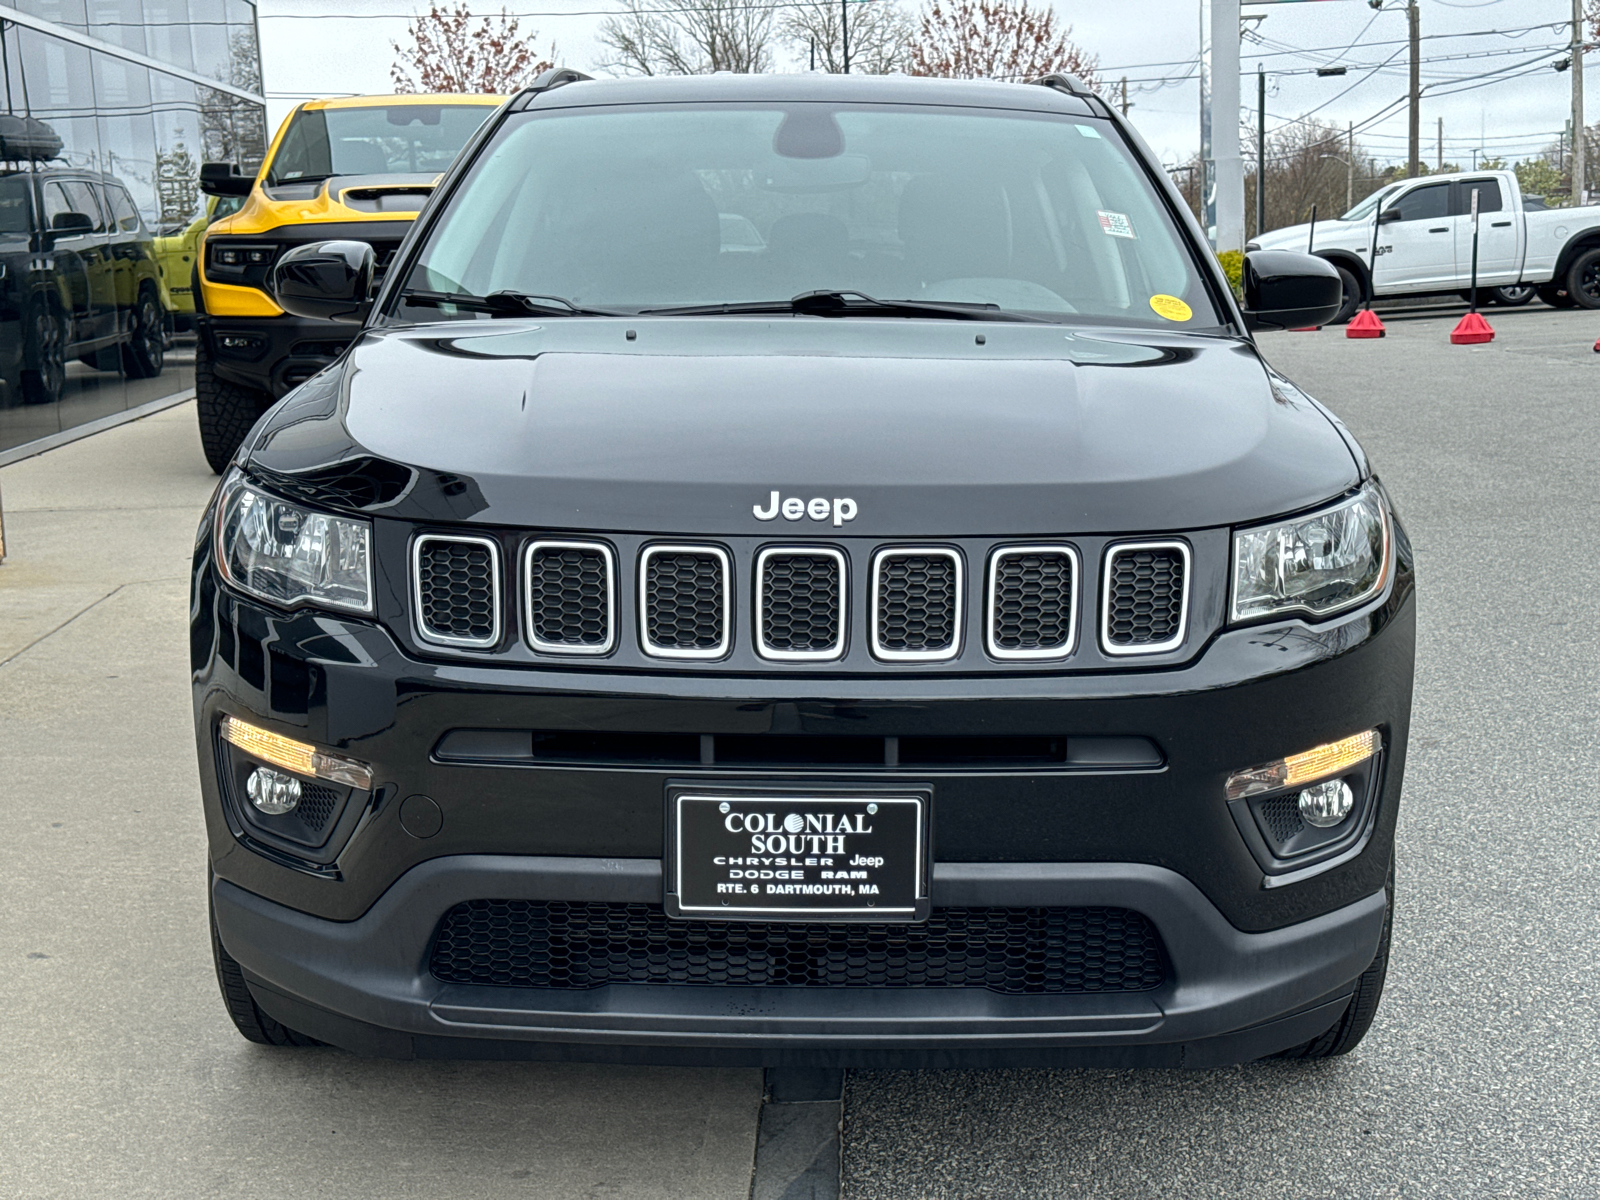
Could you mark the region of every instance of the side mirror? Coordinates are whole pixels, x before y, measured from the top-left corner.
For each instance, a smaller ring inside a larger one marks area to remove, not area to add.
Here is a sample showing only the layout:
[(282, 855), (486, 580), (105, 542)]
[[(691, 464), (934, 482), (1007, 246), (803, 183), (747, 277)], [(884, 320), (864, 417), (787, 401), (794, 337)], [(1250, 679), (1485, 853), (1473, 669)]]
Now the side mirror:
[(1313, 255), (1281, 250), (1263, 250), (1246, 254), (1243, 267), (1244, 313), (1248, 329), (1324, 326), (1337, 315), (1343, 304), (1343, 285), (1338, 270), (1329, 262)]
[(1377, 224), (1382, 225), (1398, 222), (1403, 219), (1402, 213), (1399, 208), (1392, 208), (1381, 211), (1377, 218)]
[(69, 211), (56, 213), (52, 218), (50, 229), (52, 233), (61, 236), (72, 236), (94, 232), (94, 220), (87, 214)]
[(254, 185), (254, 177), (240, 174), (236, 164), (211, 162), (201, 165), (199, 178), (201, 191), (207, 195), (244, 197), (249, 195)]
[(371, 304), (370, 292), (374, 274), (374, 254), (371, 246), (365, 242), (341, 240), (305, 244), (289, 250), (279, 257), (269, 275), (269, 289), (280, 307), (295, 316), (359, 324), (364, 321)]

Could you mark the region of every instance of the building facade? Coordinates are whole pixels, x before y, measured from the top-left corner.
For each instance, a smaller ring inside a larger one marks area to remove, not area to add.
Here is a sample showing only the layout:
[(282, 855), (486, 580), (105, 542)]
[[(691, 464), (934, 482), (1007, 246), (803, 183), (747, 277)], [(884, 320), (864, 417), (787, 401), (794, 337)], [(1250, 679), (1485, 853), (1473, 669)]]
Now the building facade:
[(166, 326), (182, 328), (189, 281), (179, 245), (207, 212), (197, 179), (202, 161), (230, 161), (252, 170), (265, 154), (267, 133), (255, 5), (249, 0), (11, 0), (0, 12), (0, 323), (0, 450), (182, 390), (192, 384), (189, 355), (169, 339), (165, 363), (152, 374), (149, 355), (130, 357), (129, 337), (142, 318), (136, 309), (150, 281), (126, 264), (153, 257), (162, 269), (160, 292)]

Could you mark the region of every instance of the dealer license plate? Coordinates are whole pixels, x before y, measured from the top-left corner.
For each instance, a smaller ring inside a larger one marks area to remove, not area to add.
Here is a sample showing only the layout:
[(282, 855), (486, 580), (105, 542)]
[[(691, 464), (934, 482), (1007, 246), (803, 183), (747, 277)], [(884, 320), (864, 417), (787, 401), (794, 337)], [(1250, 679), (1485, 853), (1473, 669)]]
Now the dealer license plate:
[(669, 794), (669, 833), (675, 889), (666, 896), (669, 915), (712, 919), (905, 921), (927, 917), (927, 795), (898, 793), (860, 796), (794, 793), (717, 794), (686, 790)]

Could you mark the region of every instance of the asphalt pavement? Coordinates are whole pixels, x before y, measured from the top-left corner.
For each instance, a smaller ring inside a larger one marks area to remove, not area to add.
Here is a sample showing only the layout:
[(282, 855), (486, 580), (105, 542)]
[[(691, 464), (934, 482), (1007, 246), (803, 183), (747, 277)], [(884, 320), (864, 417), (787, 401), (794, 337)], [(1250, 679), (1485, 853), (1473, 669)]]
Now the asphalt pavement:
[(1351, 342), (1339, 330), (1262, 335), (1268, 360), (1335, 411), (1361, 440), (1394, 497), (1417, 551), (1420, 623), (1412, 744), (1400, 821), (1394, 952), (1383, 1004), (1368, 1038), (1348, 1057), (1321, 1063), (1268, 1062), (1220, 1071), (849, 1072), (845, 1086), (844, 1195), (852, 1200), (917, 1197), (1273, 1198), (1504, 1197), (1593, 1200), (1600, 1196), (1600, 839), (1600, 561), (1594, 540), (1600, 521), (1600, 313), (1557, 312), (1538, 305), (1487, 313), (1499, 336), (1488, 347), (1452, 347), (1447, 336), (1457, 317), (1390, 317), (1387, 339)]

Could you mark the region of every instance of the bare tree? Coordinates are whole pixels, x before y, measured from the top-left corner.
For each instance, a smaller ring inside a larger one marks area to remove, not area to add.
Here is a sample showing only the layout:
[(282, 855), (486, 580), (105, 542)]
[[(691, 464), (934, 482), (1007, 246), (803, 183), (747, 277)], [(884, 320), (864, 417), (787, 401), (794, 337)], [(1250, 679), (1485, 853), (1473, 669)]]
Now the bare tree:
[(600, 66), (632, 75), (685, 75), (717, 72), (760, 73), (772, 68), (771, 45), (777, 0), (694, 0), (693, 4), (676, 0), (625, 0), (622, 13), (603, 20), (596, 37), (609, 54)]
[(1054, 10), (1047, 5), (1035, 9), (1025, 0), (933, 0), (922, 13), (910, 53), (908, 73), (915, 75), (968, 78), (1028, 79), (1056, 72), (1073, 73), (1093, 88), (1097, 82), (1098, 57), (1085, 51), (1070, 39), (1071, 26), (1056, 28)]
[(517, 22), (503, 7), (498, 18), (474, 18), (464, 2), (448, 10), (434, 0), (427, 14), (417, 17), (408, 27), (409, 46), (391, 42), (396, 58), (391, 68), (391, 77), (397, 93), (468, 93), (501, 94), (517, 91), (553, 65), (557, 49), (552, 42), (548, 58), (541, 58), (533, 46), (536, 32), (523, 39)]
[[(907, 69), (911, 43), (917, 33), (916, 25), (895, 0), (873, 0), (848, 3), (849, 69), (859, 74), (886, 74)], [(814, 52), (816, 69), (834, 74), (844, 70), (844, 5), (838, 0), (808, 0), (785, 10), (779, 25), (780, 36), (801, 62), (810, 62)]]

